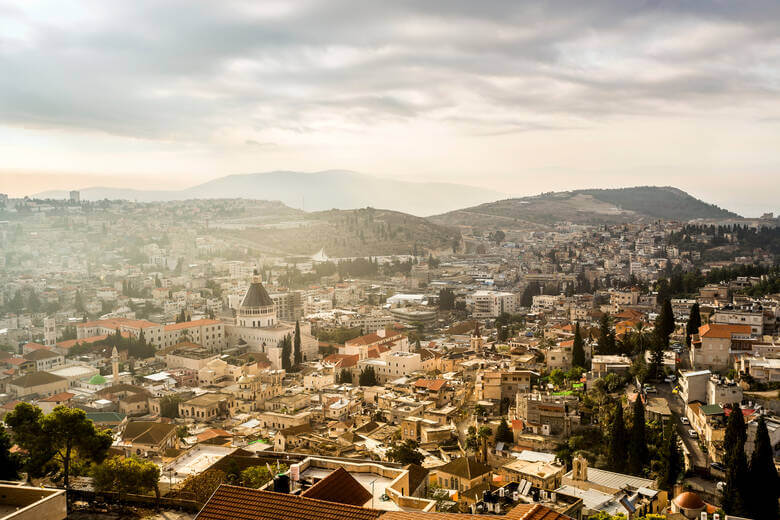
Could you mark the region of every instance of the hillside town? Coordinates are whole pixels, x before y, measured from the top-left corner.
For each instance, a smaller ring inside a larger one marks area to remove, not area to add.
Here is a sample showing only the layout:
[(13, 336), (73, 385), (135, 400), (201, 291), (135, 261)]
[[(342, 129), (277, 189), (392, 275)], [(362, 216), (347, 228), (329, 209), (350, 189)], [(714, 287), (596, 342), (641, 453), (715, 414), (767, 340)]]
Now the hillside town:
[[(214, 519), (267, 518), (425, 520), (495, 517), (555, 520), (778, 518), (780, 447), (780, 221), (769, 213), (758, 219), (631, 219), (621, 223), (521, 223), (443, 227), (434, 242), (412, 219), (387, 221), (371, 207), (340, 214), (332, 245), (305, 250), (312, 219), (273, 203), (236, 199), (148, 203), (121, 201), (84, 202), (74, 190), (68, 200), (0, 198), (0, 518), (110, 518), (152, 517)], [(340, 255), (352, 247), (358, 252), (375, 246), (374, 254)], [(251, 239), (247, 229), (274, 239)]]

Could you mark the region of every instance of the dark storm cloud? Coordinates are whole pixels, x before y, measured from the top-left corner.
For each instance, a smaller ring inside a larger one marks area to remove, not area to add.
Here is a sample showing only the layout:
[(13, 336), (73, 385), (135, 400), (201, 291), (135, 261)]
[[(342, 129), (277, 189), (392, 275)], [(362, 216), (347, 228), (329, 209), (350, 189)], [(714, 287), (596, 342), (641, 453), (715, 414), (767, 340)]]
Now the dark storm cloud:
[(332, 1), (275, 4), (263, 2), (84, 2), (84, 15), (61, 18), (57, 10), (67, 8), (53, 1), (50, 12), (24, 11), (10, 4), (0, 4), (0, 123), (32, 127), (74, 128), (142, 138), (197, 140), (224, 126), (311, 131), (319, 120), (335, 117), (358, 126), (381, 121), (426, 118), (470, 125), (478, 135), (570, 127), (560, 118), (587, 120), (602, 117), (700, 111), (772, 100), (780, 88), (780, 2), (626, 2), (476, 2), (468, 0), (382, 2)]

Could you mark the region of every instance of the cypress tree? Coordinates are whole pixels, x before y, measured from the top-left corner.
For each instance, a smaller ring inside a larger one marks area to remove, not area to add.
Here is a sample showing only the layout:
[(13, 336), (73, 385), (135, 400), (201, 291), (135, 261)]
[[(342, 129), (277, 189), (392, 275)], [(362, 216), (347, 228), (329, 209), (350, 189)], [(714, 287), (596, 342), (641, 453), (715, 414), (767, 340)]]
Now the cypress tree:
[(721, 505), (725, 512), (730, 515), (743, 516), (749, 514), (749, 506), (750, 502), (748, 498), (749, 474), (746, 457), (744, 449), (744, 444), (739, 444), (731, 450), (730, 462), (727, 466), (726, 479), (726, 486), (724, 487)]
[(741, 409), (738, 403), (733, 403), (731, 410), (732, 410), (728, 418), (724, 435), (724, 464), (727, 466), (731, 465), (731, 458), (736, 449), (740, 449), (744, 452), (744, 445), (747, 436), (746, 431), (746, 427)]
[(292, 366), (290, 357), (292, 348), (290, 335), (284, 337), (281, 343), (281, 360), (282, 368), (286, 370), (290, 370)]
[(632, 424), (629, 441), (628, 464), (628, 472), (635, 475), (641, 474), (645, 463), (648, 458), (648, 452), (646, 438), (645, 409), (641, 398), (641, 394), (637, 394), (633, 407)]
[(762, 415), (758, 421), (754, 446), (754, 450), (751, 457), (749, 469), (749, 478), (752, 497), (750, 501), (753, 517), (770, 520), (776, 520), (778, 516), (778, 500), (780, 493), (780, 479), (773, 462), (773, 451), (765, 420)]
[(575, 329), (575, 333), (573, 345), (572, 358), (572, 362), (573, 366), (578, 367), (585, 368), (585, 356), (583, 340), (581, 336), (579, 323), (577, 322)]
[(298, 320), (296, 320), (295, 330), (294, 345), (293, 353), (294, 357), (294, 361), (295, 365), (299, 365), (302, 361), (301, 344), (301, 338), (300, 325)]
[(510, 444), (514, 444), (514, 436), (505, 418), (502, 417), (501, 421), (498, 426), (496, 432), (495, 438), (496, 442), (504, 442)]
[(609, 441), (608, 464), (611, 470), (621, 473), (625, 471), (627, 456), (627, 436), (625, 428), (622, 405), (619, 400), (615, 406), (610, 426)]
[(674, 316), (670, 301), (669, 299), (665, 299), (655, 325), (656, 334), (662, 342), (664, 347), (669, 347), (669, 336), (675, 331), (675, 323)]
[(689, 348), (691, 344), (691, 336), (698, 333), (699, 328), (701, 325), (701, 318), (699, 304), (695, 302), (691, 308), (688, 322), (686, 326), (686, 344)]
[(598, 345), (600, 354), (609, 355), (615, 353), (615, 338), (614, 333), (611, 328), (610, 316), (606, 314), (600, 319), (600, 332)]
[(721, 505), (725, 512), (730, 515), (743, 516), (749, 513), (748, 509), (750, 502), (748, 495), (750, 485), (747, 461), (744, 447), (747, 435), (746, 428), (743, 415), (738, 403), (733, 403), (724, 434), (724, 462), (727, 467), (725, 485), (723, 492)]
[(672, 491), (684, 466), (682, 455), (679, 449), (677, 432), (673, 422), (669, 421), (665, 428), (661, 454), (660, 455), (661, 463), (661, 468), (659, 474), (659, 487), (668, 491)]

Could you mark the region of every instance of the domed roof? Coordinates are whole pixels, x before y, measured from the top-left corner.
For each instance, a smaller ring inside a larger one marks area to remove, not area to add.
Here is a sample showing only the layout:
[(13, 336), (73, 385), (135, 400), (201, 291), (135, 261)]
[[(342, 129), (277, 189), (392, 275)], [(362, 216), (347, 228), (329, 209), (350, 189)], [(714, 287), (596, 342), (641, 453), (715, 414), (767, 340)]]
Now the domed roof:
[(101, 375), (99, 374), (95, 374), (88, 382), (89, 384), (94, 385), (101, 385), (106, 383), (106, 379)]
[(240, 384), (244, 383), (248, 383), (251, 382), (251, 379), (245, 374), (239, 378), (237, 382)]
[(688, 510), (692, 510), (703, 509), (705, 505), (704, 501), (700, 498), (698, 494), (688, 491), (690, 492), (684, 492), (675, 497), (673, 501), (679, 508)]
[(251, 283), (247, 292), (240, 306), (241, 308), (254, 307), (265, 307), (274, 306), (273, 301), (268, 294), (262, 283), (256, 281)]

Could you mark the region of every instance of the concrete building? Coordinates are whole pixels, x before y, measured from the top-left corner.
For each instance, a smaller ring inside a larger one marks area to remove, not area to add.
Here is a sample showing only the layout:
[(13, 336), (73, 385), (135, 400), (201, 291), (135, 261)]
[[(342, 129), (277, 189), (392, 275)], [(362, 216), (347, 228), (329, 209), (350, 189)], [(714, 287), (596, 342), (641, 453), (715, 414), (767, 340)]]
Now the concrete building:
[(691, 366), (697, 369), (724, 370), (730, 366), (731, 350), (748, 351), (752, 350), (751, 329), (749, 325), (738, 325), (706, 324), (699, 328), (699, 333), (692, 336), (690, 355)]
[(733, 310), (729, 310), (719, 309), (710, 318), (709, 322), (713, 324), (730, 325), (737, 325), (750, 326), (750, 335), (757, 338), (763, 336), (764, 315), (762, 311), (756, 312)]
[(478, 400), (500, 401), (503, 399), (513, 400), (518, 393), (525, 392), (530, 390), (532, 378), (539, 375), (531, 370), (512, 370), (486, 370), (477, 374), (475, 385), (475, 393)]
[(42, 397), (47, 397), (65, 392), (68, 388), (68, 379), (46, 372), (32, 372), (12, 380), (7, 385), (7, 391), (11, 394), (17, 397), (23, 397), (35, 395)]
[(577, 411), (577, 398), (573, 396), (557, 396), (535, 393), (519, 393), (516, 398), (515, 413), (515, 418), (523, 422), (524, 429), (537, 434), (552, 436), (569, 436), (573, 426), (578, 424), (579, 418)]
[(679, 380), (679, 394), (684, 404), (690, 403), (695, 401), (705, 403), (707, 399), (707, 384), (711, 375), (710, 370), (701, 370), (697, 371), (693, 371), (681, 372)]
[(66, 491), (62, 490), (28, 486), (21, 486), (14, 484), (0, 484), (0, 519), (5, 520), (64, 520), (68, 517)]
[(221, 352), (226, 345), (225, 340), (225, 335), (224, 324), (220, 321), (208, 319), (200, 319), (202, 320), (189, 321), (173, 324), (165, 325), (163, 329), (163, 338), (161, 343), (157, 348), (165, 348), (170, 347), (182, 342), (190, 342), (201, 346), (212, 352)]
[(514, 314), (518, 311), (520, 299), (520, 295), (515, 293), (494, 291), (476, 291), (473, 296), (474, 306), (473, 317), (478, 319), (491, 318), (495, 318), (504, 313)]

